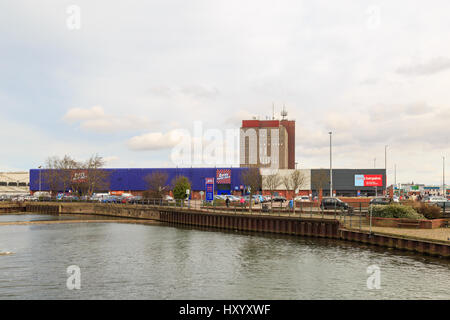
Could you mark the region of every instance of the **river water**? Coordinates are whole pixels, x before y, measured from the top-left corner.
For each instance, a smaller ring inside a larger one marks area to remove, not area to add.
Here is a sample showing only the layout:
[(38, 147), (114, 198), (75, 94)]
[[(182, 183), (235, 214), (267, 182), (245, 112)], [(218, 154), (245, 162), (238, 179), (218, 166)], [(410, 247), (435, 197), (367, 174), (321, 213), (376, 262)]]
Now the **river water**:
[[(12, 255), (0, 255), (0, 299), (450, 299), (450, 264), (447, 260), (334, 240), (184, 228), (162, 225), (149, 225), (93, 222), (89, 223), (20, 225), (0, 225), (0, 252), (11, 251)], [(72, 265), (79, 266), (81, 275), (81, 289), (69, 290), (66, 284), (68, 277), (67, 268)], [(374, 264), (380, 268), (380, 289), (368, 289), (366, 283), (369, 276), (366, 269)], [(12, 221), (62, 219), (67, 217), (35, 215), (20, 216), (2, 215), (0, 221)]]

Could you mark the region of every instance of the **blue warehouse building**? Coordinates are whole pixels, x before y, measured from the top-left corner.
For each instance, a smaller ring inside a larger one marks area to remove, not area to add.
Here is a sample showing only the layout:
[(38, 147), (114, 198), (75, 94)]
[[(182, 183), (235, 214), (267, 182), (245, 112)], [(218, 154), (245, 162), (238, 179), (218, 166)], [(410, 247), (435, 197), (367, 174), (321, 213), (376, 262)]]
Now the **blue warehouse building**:
[[(103, 191), (119, 191), (130, 192), (134, 194), (139, 194), (148, 189), (148, 185), (144, 178), (155, 172), (162, 172), (168, 175), (167, 184), (170, 184), (173, 179), (178, 176), (185, 176), (191, 181), (191, 188), (194, 193), (194, 197), (201, 191), (205, 191), (205, 178), (214, 178), (214, 189), (217, 194), (230, 194), (234, 192), (239, 192), (243, 186), (241, 179), (242, 172), (248, 168), (234, 168), (130, 168), (102, 169), (109, 172), (109, 190), (100, 190)], [(30, 169), (30, 191), (34, 192), (39, 191), (48, 191), (49, 187), (44, 178), (46, 169)]]

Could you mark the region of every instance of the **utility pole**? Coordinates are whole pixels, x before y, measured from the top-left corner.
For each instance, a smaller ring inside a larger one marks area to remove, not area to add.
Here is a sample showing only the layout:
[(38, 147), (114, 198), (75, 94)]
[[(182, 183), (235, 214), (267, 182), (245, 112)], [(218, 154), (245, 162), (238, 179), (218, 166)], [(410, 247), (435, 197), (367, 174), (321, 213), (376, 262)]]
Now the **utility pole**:
[(446, 192), (445, 183), (445, 158), (443, 155), (443, 196), (445, 197), (447, 196)]
[(42, 166), (40, 166), (38, 167), (39, 171), (39, 194), (41, 194), (41, 170)]
[(388, 178), (387, 169), (387, 147), (389, 146), (385, 145), (385, 196), (387, 196), (388, 179), (386, 178)]
[(332, 182), (332, 132), (329, 132), (330, 138), (330, 197), (333, 197)]
[(396, 180), (396, 164), (394, 164), (394, 185), (396, 186), (397, 185)]

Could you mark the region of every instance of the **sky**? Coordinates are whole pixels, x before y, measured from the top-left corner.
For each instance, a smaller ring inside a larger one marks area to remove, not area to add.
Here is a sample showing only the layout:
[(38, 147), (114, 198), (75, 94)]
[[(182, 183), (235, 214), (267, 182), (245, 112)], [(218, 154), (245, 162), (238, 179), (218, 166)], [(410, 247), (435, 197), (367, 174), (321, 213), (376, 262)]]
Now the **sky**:
[[(296, 120), (296, 160), (300, 168), (329, 168), (329, 131), (333, 132), (333, 168), (384, 168), (386, 144), (388, 182), (442, 184), (443, 156), (450, 164), (450, 44), (448, 40), (450, 3), (446, 1), (303, 1), (297, 0), (221, 1), (209, 0), (123, 1), (115, 4), (110, 1), (45, 0), (39, 1), (5, 0), (0, 3), (0, 132), (2, 140), (0, 171), (27, 170), (43, 165), (48, 157), (69, 155), (83, 161), (96, 152), (107, 161), (107, 167), (239, 166), (236, 135), (243, 119), (271, 117), (274, 105), (276, 119), (285, 105), (289, 119)], [(180, 146), (187, 141), (202, 146), (202, 157), (189, 161), (189, 150), (181, 157)], [(226, 156), (218, 157), (218, 145)]]

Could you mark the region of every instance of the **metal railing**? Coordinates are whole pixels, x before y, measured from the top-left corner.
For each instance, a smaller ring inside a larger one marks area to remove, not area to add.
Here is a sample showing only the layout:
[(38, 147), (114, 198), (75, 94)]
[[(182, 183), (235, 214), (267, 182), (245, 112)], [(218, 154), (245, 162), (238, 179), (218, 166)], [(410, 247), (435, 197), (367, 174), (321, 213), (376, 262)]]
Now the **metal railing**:
[[(252, 207), (248, 202), (231, 201), (227, 204), (224, 200), (216, 200), (209, 202), (202, 200), (172, 199), (174, 200), (156, 199), (120, 199), (122, 198), (92, 199), (66, 198), (61, 199), (49, 198), (40, 198), (30, 202), (78, 203), (103, 203), (113, 205), (139, 205), (163, 207), (180, 208), (184, 210), (196, 210), (204, 212), (237, 214), (263, 215), (314, 218), (317, 219), (331, 219), (338, 220), (350, 228), (362, 228), (369, 225), (369, 210), (372, 206), (367, 202), (347, 202), (344, 204), (322, 205), (318, 202), (296, 202), (294, 207), (290, 201), (277, 202), (252, 203)], [(450, 207), (445, 204), (442, 207), (442, 217), (450, 217)], [(415, 203), (410, 201), (397, 204), (401, 205), (407, 205), (411, 206)], [(26, 203), (31, 200), (25, 200)]]

